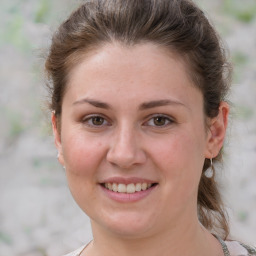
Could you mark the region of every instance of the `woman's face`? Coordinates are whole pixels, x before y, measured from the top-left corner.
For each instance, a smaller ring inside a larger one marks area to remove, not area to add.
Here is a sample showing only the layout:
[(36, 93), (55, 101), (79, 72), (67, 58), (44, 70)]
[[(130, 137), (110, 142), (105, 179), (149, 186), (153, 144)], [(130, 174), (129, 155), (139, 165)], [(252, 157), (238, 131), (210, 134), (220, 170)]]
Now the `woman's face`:
[(179, 223), (186, 223), (197, 218), (197, 190), (205, 158), (211, 158), (211, 153), (209, 148), (211, 133), (206, 131), (202, 94), (192, 83), (188, 77), (186, 68), (179, 58), (163, 49), (152, 44), (143, 44), (131, 47), (122, 46), (118, 44), (109, 44), (89, 54), (70, 74), (68, 85), (62, 104), (61, 131), (60, 138), (56, 129), (54, 116), (53, 120), (56, 143), (60, 153), (60, 161), (66, 168), (67, 178), (72, 195), (78, 204), (90, 217), (94, 226), (120, 235), (131, 236), (157, 232)]

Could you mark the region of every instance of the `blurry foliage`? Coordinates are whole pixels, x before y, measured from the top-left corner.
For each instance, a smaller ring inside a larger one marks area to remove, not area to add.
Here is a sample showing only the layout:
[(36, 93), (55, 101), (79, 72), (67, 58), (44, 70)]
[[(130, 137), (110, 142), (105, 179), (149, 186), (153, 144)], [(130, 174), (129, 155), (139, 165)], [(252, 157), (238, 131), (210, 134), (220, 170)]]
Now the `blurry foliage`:
[(53, 7), (53, 1), (47, 0), (34, 1), (28, 0), (21, 0), (19, 1), (16, 0), (12, 1), (1, 3), (1, 7), (7, 14), (1, 21), (3, 25), (2, 28), (4, 28), (0, 32), (0, 45), (7, 44), (12, 45), (16, 48), (22, 52), (28, 53), (33, 48), (31, 44), (29, 39), (25, 33), (27, 27), (34, 23), (50, 23), (56, 19), (53, 14), (57, 11)]
[(11, 122), (11, 127), (10, 134), (9, 134), (11, 138), (18, 137), (24, 130), (24, 128), (20, 120), (16, 119), (12, 119)]
[(14, 110), (7, 107), (4, 107), (0, 106), (1, 115), (1, 121), (5, 124), (2, 131), (5, 145), (8, 147), (13, 145), (24, 131), (25, 131), (26, 127), (25, 123), (23, 120), (22, 114), (17, 111)]
[(223, 0), (223, 10), (225, 13), (230, 15), (236, 19), (242, 22), (248, 23), (252, 21), (256, 16), (256, 1), (254, 0), (246, 0), (240, 1), (242, 0)]
[(14, 139), (18, 137), (25, 129), (25, 126), (23, 122), (22, 117), (18, 112), (13, 112), (15, 111), (8, 110), (6, 116), (8, 121), (10, 125), (9, 133), (8, 136), (10, 139)]
[(58, 169), (59, 167), (59, 165), (57, 159), (53, 158), (55, 159), (43, 159), (38, 157), (34, 157), (32, 160), (32, 164), (35, 169), (43, 168), (49, 170), (53, 169), (51, 170)]
[(46, 256), (48, 255), (45, 248), (38, 248), (37, 251), (42, 254), (39, 255)]
[(24, 233), (28, 235), (31, 235), (33, 232), (33, 227), (31, 226), (24, 226), (23, 229)]
[(244, 120), (248, 120), (252, 118), (254, 114), (254, 110), (251, 108), (244, 105), (240, 105), (236, 104), (235, 109), (236, 109), (236, 113), (237, 117)]
[(32, 158), (32, 164), (35, 169), (41, 168), (42, 166), (42, 160), (38, 158), (34, 158), (33, 160)]
[[(55, 188), (59, 186), (61, 186), (64, 184), (60, 182), (61, 181), (56, 180), (51, 177), (44, 177), (40, 179), (39, 185), (42, 187), (46, 187), (50, 186), (51, 187), (55, 187)], [(56, 167), (55, 170), (57, 169)]]
[(235, 66), (242, 66), (247, 63), (249, 58), (245, 53), (238, 51), (234, 52), (232, 55), (232, 59)]
[(233, 52), (231, 57), (234, 69), (233, 76), (233, 81), (236, 83), (240, 83), (240, 81), (242, 78), (242, 74), (244, 69), (249, 62), (249, 56), (247, 55), (243, 52), (239, 51), (234, 51), (236, 52)]
[(4, 32), (2, 36), (2, 40), (5, 42), (14, 46), (18, 49), (22, 51), (27, 51), (30, 49), (30, 45), (29, 40), (25, 37), (23, 33), (24, 21), (24, 17), (22, 17), (22, 15), (18, 13), (19, 14), (14, 15), (8, 24), (5, 28)]
[(39, 4), (39, 7), (35, 15), (35, 22), (38, 23), (43, 23), (47, 22), (47, 19), (49, 15), (49, 13), (51, 9), (50, 1), (48, 0), (41, 0)]
[(249, 215), (248, 212), (242, 210), (242, 212), (241, 210), (238, 214), (238, 219), (240, 222), (244, 222), (248, 219)]
[(12, 242), (12, 238), (7, 234), (0, 231), (0, 244), (2, 242), (6, 244), (10, 245), (14, 242)]
[(43, 186), (47, 186), (55, 184), (54, 183), (52, 179), (53, 178), (51, 178), (44, 177), (40, 179), (40, 185)]

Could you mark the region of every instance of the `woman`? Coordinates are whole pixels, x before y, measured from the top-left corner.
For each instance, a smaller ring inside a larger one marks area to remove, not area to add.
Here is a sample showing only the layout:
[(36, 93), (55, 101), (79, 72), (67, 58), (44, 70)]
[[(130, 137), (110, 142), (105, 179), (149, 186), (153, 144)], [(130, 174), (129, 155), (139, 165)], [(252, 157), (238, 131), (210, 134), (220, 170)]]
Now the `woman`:
[(224, 100), (229, 87), (230, 68), (219, 40), (218, 36), (200, 9), (189, 0), (88, 0), (64, 22), (54, 36), (46, 64), (46, 70), (50, 79), (52, 122), (59, 162), (64, 166), (72, 195), (80, 207), (91, 219), (93, 241), (88, 245), (68, 255), (94, 256), (99, 255), (161, 255), (213, 256), (230, 255), (256, 255), (256, 251), (252, 248), (233, 241), (228, 241), (229, 230), (224, 209), (215, 179), (214, 162), (220, 160), (228, 120), (229, 106)]

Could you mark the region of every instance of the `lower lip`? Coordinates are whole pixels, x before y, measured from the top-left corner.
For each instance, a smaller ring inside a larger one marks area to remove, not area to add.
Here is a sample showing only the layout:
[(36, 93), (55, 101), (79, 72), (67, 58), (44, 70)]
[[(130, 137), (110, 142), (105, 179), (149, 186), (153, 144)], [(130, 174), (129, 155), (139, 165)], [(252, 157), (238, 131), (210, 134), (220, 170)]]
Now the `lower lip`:
[(135, 202), (143, 199), (149, 195), (156, 189), (157, 185), (155, 185), (151, 187), (146, 190), (133, 193), (121, 193), (112, 191), (108, 189), (107, 189), (101, 185), (100, 186), (101, 188), (107, 196), (113, 200), (123, 203), (131, 202)]

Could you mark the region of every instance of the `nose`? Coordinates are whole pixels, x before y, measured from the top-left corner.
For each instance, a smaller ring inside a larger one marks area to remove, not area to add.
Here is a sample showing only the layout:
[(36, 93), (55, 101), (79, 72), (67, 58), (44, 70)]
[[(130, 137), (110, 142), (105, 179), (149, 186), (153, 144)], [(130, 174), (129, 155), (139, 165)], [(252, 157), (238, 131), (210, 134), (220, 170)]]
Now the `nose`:
[(142, 148), (140, 144), (140, 138), (138, 130), (136, 133), (135, 128), (124, 127), (119, 129), (116, 131), (111, 139), (110, 147), (107, 154), (107, 161), (116, 166), (123, 169), (127, 169), (131, 168), (136, 165), (143, 164), (146, 160), (146, 154), (144, 150)]

